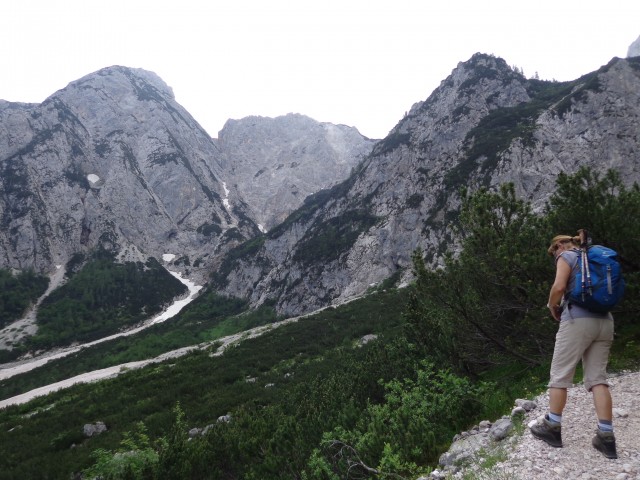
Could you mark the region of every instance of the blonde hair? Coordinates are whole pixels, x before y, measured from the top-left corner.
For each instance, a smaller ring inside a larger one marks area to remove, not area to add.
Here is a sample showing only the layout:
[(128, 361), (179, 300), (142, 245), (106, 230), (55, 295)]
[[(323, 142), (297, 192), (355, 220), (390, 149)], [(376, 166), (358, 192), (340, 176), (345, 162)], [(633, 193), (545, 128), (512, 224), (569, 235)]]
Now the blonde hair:
[(553, 257), (558, 248), (558, 243), (564, 243), (571, 242), (574, 247), (579, 247), (581, 242), (580, 237), (578, 236), (560, 235), (556, 235), (551, 241), (550, 245), (548, 249), (548, 254)]

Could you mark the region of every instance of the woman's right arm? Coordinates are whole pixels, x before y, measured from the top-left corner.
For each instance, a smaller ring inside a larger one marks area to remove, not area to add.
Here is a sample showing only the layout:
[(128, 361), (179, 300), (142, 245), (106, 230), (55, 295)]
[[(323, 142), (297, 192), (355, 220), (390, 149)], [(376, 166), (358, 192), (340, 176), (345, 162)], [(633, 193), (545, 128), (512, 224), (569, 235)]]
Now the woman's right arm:
[(550, 290), (548, 303), (547, 305), (550, 310), (553, 317), (556, 321), (560, 321), (560, 316), (562, 311), (560, 307), (561, 302), (567, 287), (571, 272), (571, 268), (566, 260), (560, 256), (556, 263), (556, 274), (553, 285)]

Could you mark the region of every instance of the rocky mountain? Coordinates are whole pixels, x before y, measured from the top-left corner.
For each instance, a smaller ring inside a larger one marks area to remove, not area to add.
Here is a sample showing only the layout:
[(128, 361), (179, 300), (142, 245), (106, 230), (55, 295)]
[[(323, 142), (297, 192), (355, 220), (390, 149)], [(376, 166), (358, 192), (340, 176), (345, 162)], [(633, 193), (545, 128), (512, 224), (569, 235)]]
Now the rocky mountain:
[(459, 205), (459, 189), (514, 182), (518, 195), (531, 201), (536, 208), (542, 207), (554, 187), (558, 172), (572, 173), (585, 164), (601, 172), (614, 167), (628, 183), (640, 180), (640, 58), (614, 59), (607, 65), (572, 82), (551, 82), (527, 79), (499, 58), (476, 53), (470, 60), (460, 63), (427, 100), (416, 104), (345, 182), (311, 197), (282, 224), (239, 248), (216, 273), (215, 286), (229, 294), (250, 299), (255, 306), (271, 298), (282, 313), (297, 314), (351, 298), (396, 273), (409, 271), (411, 253), (419, 247), (434, 265), (455, 240), (450, 229)]
[(41, 104), (0, 103), (0, 268), (33, 268), (46, 273), (78, 253), (101, 246), (118, 253), (123, 260), (175, 254), (174, 264), (200, 282), (214, 275), (213, 287), (226, 294), (249, 299), (254, 306), (270, 300), (282, 313), (295, 314), (350, 299), (395, 274), (408, 275), (411, 254), (419, 247), (434, 266), (456, 240), (451, 230), (459, 205), (459, 189), (514, 182), (518, 194), (541, 208), (551, 192), (558, 172), (572, 172), (584, 164), (600, 170), (615, 168), (629, 184), (639, 178), (640, 58), (614, 59), (607, 65), (572, 82), (550, 82), (526, 78), (499, 58), (479, 53), (459, 64), (426, 100), (416, 103), (385, 139), (377, 142), (364, 138), (353, 128), (319, 123), (298, 114), (272, 119), (253, 117), (227, 123), (216, 141), (176, 102), (170, 88), (152, 72), (112, 66), (71, 83)]
[(73, 82), (40, 104), (0, 102), (0, 268), (31, 269), (50, 273), (56, 265), (63, 265), (76, 253), (102, 247), (117, 253), (121, 259), (136, 260), (152, 256), (160, 259), (165, 253), (174, 256), (174, 268), (186, 269), (192, 278), (205, 282), (212, 263), (229, 248), (260, 233), (257, 223), (268, 226), (300, 204), (307, 194), (347, 178), (351, 167), (370, 150), (371, 142), (351, 128), (319, 123), (300, 115), (277, 119), (251, 119), (228, 123), (219, 141), (213, 140), (175, 99), (172, 90), (155, 74), (142, 70), (117, 66), (106, 68)]
[(348, 177), (352, 170), (371, 150), (375, 142), (359, 134), (357, 130), (351, 127), (318, 122), (308, 117), (296, 113), (275, 118), (249, 117), (239, 120), (229, 120), (218, 134), (218, 145), (223, 153), (221, 161), (222, 173), (229, 187), (238, 190), (246, 203), (250, 217), (266, 231), (280, 223), (294, 210), (299, 207), (308, 195), (332, 186)]

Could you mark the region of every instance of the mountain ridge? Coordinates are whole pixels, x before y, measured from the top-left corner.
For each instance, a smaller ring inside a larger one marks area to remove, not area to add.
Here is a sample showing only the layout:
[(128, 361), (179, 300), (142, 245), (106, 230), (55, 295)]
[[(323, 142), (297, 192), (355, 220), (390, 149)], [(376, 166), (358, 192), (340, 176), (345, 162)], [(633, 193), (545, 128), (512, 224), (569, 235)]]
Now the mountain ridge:
[[(376, 144), (372, 152), (345, 182), (338, 186), (313, 208), (304, 208), (284, 222), (286, 226), (266, 235), (261, 246), (243, 259), (230, 258), (221, 278), (216, 278), (215, 286), (228, 294), (248, 298), (256, 306), (270, 298), (285, 314), (301, 314), (307, 309), (355, 296), (399, 271), (408, 279), (412, 252), (420, 248), (433, 266), (438, 265), (445, 251), (455, 247), (455, 220), (460, 202), (459, 188), (493, 187), (505, 182), (513, 182), (519, 196), (532, 202), (536, 209), (542, 209), (558, 174), (575, 172), (580, 165), (617, 169), (629, 184), (638, 180), (637, 162), (638, 90), (638, 59), (615, 59), (600, 69), (573, 82), (547, 82), (527, 79), (503, 60), (487, 54), (475, 54), (470, 60), (460, 63), (426, 101), (416, 103), (385, 139)], [(307, 268), (301, 260), (310, 249), (310, 236), (325, 237), (327, 244), (340, 247), (332, 249), (333, 255)], [(350, 239), (347, 243), (334, 240), (335, 232)]]
[[(416, 102), (384, 139), (375, 142), (362, 136), (355, 129), (316, 122), (304, 116), (293, 114), (275, 119), (256, 117), (227, 122), (220, 139), (212, 139), (173, 98), (173, 91), (155, 74), (125, 67), (109, 67), (72, 82), (39, 105), (0, 103), (0, 165), (3, 180), (0, 189), (3, 228), (0, 238), (0, 266), (46, 270), (69, 259), (74, 253), (100, 247), (118, 252), (120, 260), (175, 254), (172, 266), (204, 284), (213, 273), (212, 287), (224, 294), (248, 299), (254, 307), (272, 301), (281, 314), (296, 315), (357, 296), (395, 274), (409, 280), (412, 252), (421, 249), (432, 266), (438, 266), (445, 251), (456, 247), (455, 225), (461, 187), (476, 189), (513, 181), (518, 195), (542, 209), (558, 173), (575, 171), (580, 165), (617, 169), (627, 183), (637, 181), (639, 58), (614, 59), (608, 64), (572, 82), (549, 82), (526, 78), (500, 58), (479, 53), (458, 64), (425, 101)], [(308, 177), (294, 175), (306, 161)]]
[[(274, 446), (266, 455), (277, 461), (274, 478), (290, 467), (295, 456), (299, 470), (309, 463), (311, 450), (320, 448), (320, 435), (336, 427), (336, 414), (365, 426), (377, 417), (389, 424), (396, 418), (356, 415), (382, 399), (382, 379), (408, 379), (435, 349), (421, 351), (386, 336), (407, 326), (402, 305), (410, 289), (384, 288), (410, 278), (407, 258), (416, 245), (423, 248), (431, 265), (436, 267), (445, 251), (455, 252), (457, 211), (463, 186), (472, 191), (513, 181), (520, 195), (541, 208), (556, 175), (584, 165), (622, 170), (625, 183), (635, 182), (637, 161), (638, 62), (617, 60), (572, 82), (538, 82), (524, 77), (493, 56), (479, 54), (459, 65), (428, 100), (417, 103), (408, 115), (356, 165), (347, 179), (307, 196), (285, 221), (262, 233), (237, 189), (223, 176), (212, 178), (222, 164), (212, 165), (197, 179), (186, 165), (197, 165), (180, 136), (168, 136), (181, 128), (147, 131), (141, 150), (123, 129), (99, 143), (95, 166), (113, 151), (120, 169), (115, 176), (124, 189), (133, 177), (138, 200), (143, 193), (178, 226), (198, 224), (189, 217), (175, 216), (175, 211), (192, 212), (175, 204), (176, 190), (164, 193), (153, 176), (182, 172), (181, 181), (191, 188), (212, 188), (197, 197), (227, 215), (220, 224), (210, 223), (195, 232), (215, 239), (201, 243), (203, 252), (220, 241), (219, 261), (201, 266), (202, 276), (214, 273), (214, 283), (193, 303), (203, 302), (168, 326), (193, 346), (201, 334), (211, 335), (225, 311), (215, 301), (234, 303), (235, 299), (218, 297), (219, 292), (245, 298), (273, 313), (273, 305), (286, 315), (336, 305), (376, 286), (365, 307), (325, 309), (327, 315), (313, 319), (315, 328), (295, 322), (264, 337), (261, 350), (248, 342), (226, 352), (247, 362), (231, 368), (213, 366), (213, 357), (203, 354), (125, 375), (96, 389), (83, 386), (34, 402), (29, 411), (37, 414), (28, 422), (19, 407), (7, 412), (6, 458), (16, 458), (13, 471), (41, 472), (44, 458), (74, 463), (76, 472), (90, 464), (77, 459), (104, 440), (117, 444), (115, 437), (126, 431), (128, 418), (142, 419), (159, 437), (171, 422), (158, 420), (179, 397), (198, 425), (207, 425), (245, 400), (244, 394), (253, 387), (252, 398), (288, 398), (276, 389), (304, 377), (305, 368), (318, 366), (331, 355), (336, 363), (311, 371), (296, 391), (301, 395), (284, 410), (309, 412), (305, 419), (278, 415), (261, 424), (267, 401), (249, 401), (255, 408), (233, 410), (234, 421), (256, 420), (266, 441), (238, 422), (239, 430), (254, 447), (236, 463), (242, 470), (255, 460), (263, 469), (264, 446)], [(50, 106), (57, 122), (44, 123), (54, 131), (36, 130), (43, 137), (21, 153), (27, 173), (17, 179), (44, 179), (40, 187), (84, 193), (82, 204), (108, 199), (99, 195), (115, 181), (93, 168), (73, 171), (86, 150), (89, 128), (84, 117), (64, 103)], [(429, 393), (438, 391), (432, 383), (416, 394), (406, 416), (417, 429), (400, 428), (403, 432), (425, 434), (416, 443), (422, 453), (433, 447), (431, 425), (412, 420)], [(111, 420), (111, 434), (88, 441), (79, 434), (84, 421)], [(39, 190), (20, 198), (20, 189), (5, 182), (1, 204), (18, 209), (25, 199), (34, 204)], [(226, 467), (230, 455), (227, 447), (247, 444), (243, 441), (222, 442), (215, 436), (206, 449)], [(443, 407), (436, 416), (440, 419), (452, 412), (453, 389), (445, 388)], [(65, 238), (84, 238), (89, 251), (96, 230), (80, 232), (72, 228)], [(190, 251), (171, 263), (190, 270), (195, 258)], [(44, 170), (36, 160), (52, 158), (64, 167), (60, 170)], [(134, 232), (118, 229), (119, 236), (103, 238), (105, 243), (134, 238)], [(36, 380), (49, 383), (47, 373), (63, 374), (54, 363)], [(222, 384), (236, 388), (233, 398), (221, 399)], [(167, 111), (161, 115), (165, 127), (181, 119)], [(172, 242), (189, 241), (188, 230), (176, 231)], [(135, 108), (126, 121), (138, 127), (141, 115)], [(274, 430), (296, 442), (272, 442)], [(526, 373), (526, 386), (540, 385), (540, 378)], [(141, 102), (135, 87), (126, 96), (132, 103)], [(211, 457), (201, 456), (204, 471), (211, 472)], [(131, 242), (129, 258), (145, 255)], [(364, 349), (362, 339), (378, 336), (377, 340)], [(411, 394), (409, 381), (394, 386)], [(61, 466), (46, 460), (48, 474)], [(472, 394), (465, 385), (458, 392), (463, 398)], [(275, 320), (273, 315), (255, 322), (262, 325)], [(370, 436), (356, 428), (353, 439)], [(148, 354), (141, 341), (135, 355)], [(74, 367), (84, 368), (79, 359), (69, 358)], [(16, 224), (8, 242), (21, 233)], [(56, 432), (44, 426), (55, 418)], [(159, 108), (163, 101), (141, 100)], [(137, 219), (135, 204), (126, 213)], [(389, 411), (404, 410), (389, 401)], [(68, 412), (84, 407), (82, 417)], [(355, 352), (361, 352), (363, 363), (355, 362)], [(149, 340), (156, 346), (155, 332), (150, 331)], [(349, 403), (362, 393), (362, 403)], [(315, 427), (317, 436), (306, 442)], [(110, 195), (112, 201), (129, 199)], [(163, 90), (149, 86), (159, 96)], [(389, 446), (403, 444), (394, 439)]]

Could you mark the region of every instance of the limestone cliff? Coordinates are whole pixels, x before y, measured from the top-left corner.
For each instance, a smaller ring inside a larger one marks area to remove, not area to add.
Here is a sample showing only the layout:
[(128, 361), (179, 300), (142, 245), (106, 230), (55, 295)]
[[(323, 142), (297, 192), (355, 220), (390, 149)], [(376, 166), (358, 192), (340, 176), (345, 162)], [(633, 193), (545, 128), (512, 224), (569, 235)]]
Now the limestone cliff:
[(213, 278), (212, 286), (223, 293), (250, 299), (252, 305), (273, 301), (281, 313), (296, 314), (349, 299), (398, 272), (408, 275), (411, 253), (420, 247), (434, 266), (456, 241), (451, 227), (459, 206), (459, 189), (513, 182), (519, 194), (541, 209), (552, 190), (558, 172), (572, 173), (584, 164), (601, 171), (614, 167), (629, 184), (640, 179), (640, 57), (618, 59), (570, 83), (527, 79), (496, 56), (478, 54), (459, 64), (426, 100), (416, 103), (385, 139), (377, 142), (362, 137), (354, 128), (317, 122), (299, 114), (271, 119), (253, 117), (229, 122), (214, 141), (176, 101), (170, 89), (156, 74), (137, 69), (109, 67), (72, 83), (40, 104), (0, 103), (0, 268), (32, 268), (47, 273), (76, 253), (102, 246), (118, 253), (121, 258), (160, 257), (166, 253), (176, 255), (174, 262), (200, 282)]

